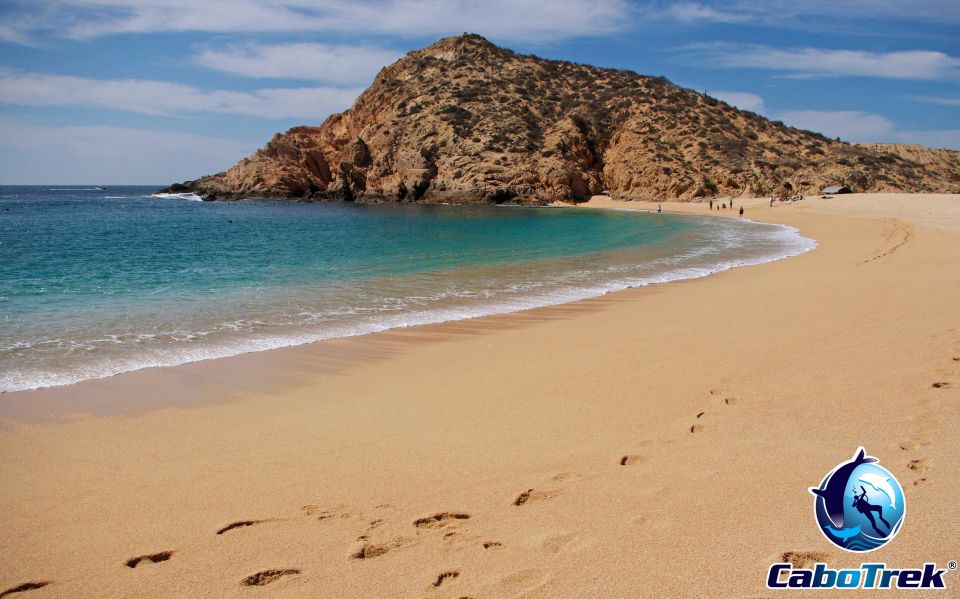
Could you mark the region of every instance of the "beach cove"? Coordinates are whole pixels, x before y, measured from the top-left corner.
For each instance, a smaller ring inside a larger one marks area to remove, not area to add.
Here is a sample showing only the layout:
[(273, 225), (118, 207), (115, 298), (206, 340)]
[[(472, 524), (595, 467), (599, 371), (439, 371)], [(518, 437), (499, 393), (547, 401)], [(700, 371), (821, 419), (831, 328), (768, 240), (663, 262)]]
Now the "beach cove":
[[(249, 596), (258, 590), (278, 596), (527, 597), (628, 596), (759, 596), (769, 564), (783, 559), (800, 564), (826, 559), (835, 567), (860, 564), (860, 556), (840, 552), (824, 540), (814, 522), (808, 488), (862, 445), (902, 482), (909, 507), (902, 533), (882, 551), (882, 562), (911, 566), (960, 556), (960, 514), (955, 501), (960, 440), (954, 423), (960, 385), (960, 203), (955, 195), (866, 194), (767, 206), (767, 199), (735, 200), (748, 218), (795, 227), (819, 247), (800, 256), (692, 280), (631, 289), (572, 303), (134, 372), (60, 387), (0, 395), (1, 508), (0, 591), (46, 581), (28, 596)], [(656, 204), (596, 199), (590, 207), (656, 209)], [(705, 204), (663, 203), (663, 211), (708, 214)]]

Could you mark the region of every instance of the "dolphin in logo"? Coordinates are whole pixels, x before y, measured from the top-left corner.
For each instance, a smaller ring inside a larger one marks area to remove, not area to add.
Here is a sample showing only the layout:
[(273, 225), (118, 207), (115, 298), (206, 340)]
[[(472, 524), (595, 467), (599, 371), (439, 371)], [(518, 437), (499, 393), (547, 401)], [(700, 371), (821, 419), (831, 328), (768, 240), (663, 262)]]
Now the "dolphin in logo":
[(849, 539), (860, 534), (862, 528), (858, 525), (847, 529), (836, 529), (828, 525), (826, 528), (831, 534), (833, 536), (840, 539), (845, 542)]
[(894, 491), (889, 482), (889, 478), (872, 473), (868, 473), (860, 476), (859, 481), (871, 486), (877, 491), (885, 495), (890, 503), (890, 507), (896, 509), (896, 496)]
[(819, 488), (813, 486), (809, 489), (811, 493), (823, 498), (826, 511), (831, 521), (837, 529), (842, 529), (844, 525), (844, 496), (846, 492), (848, 481), (854, 469), (865, 463), (874, 463), (878, 461), (875, 457), (866, 456), (864, 448), (860, 447), (852, 459), (836, 468)]

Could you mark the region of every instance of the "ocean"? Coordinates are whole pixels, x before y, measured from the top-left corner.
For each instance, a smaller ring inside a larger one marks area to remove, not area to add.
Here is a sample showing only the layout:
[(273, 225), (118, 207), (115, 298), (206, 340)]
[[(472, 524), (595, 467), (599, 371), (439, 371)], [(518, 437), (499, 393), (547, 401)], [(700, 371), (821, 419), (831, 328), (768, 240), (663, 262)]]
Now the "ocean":
[(792, 228), (743, 220), (637, 212), (547, 208), (397, 204), (299, 203), (288, 201), (202, 202), (192, 195), (151, 195), (158, 187), (48, 186), (0, 187), (0, 392), (69, 384), (151, 366), (171, 365), (407, 326), (483, 316), (584, 299), (627, 288), (705, 276), (734, 267), (768, 262), (808, 251), (815, 245)]

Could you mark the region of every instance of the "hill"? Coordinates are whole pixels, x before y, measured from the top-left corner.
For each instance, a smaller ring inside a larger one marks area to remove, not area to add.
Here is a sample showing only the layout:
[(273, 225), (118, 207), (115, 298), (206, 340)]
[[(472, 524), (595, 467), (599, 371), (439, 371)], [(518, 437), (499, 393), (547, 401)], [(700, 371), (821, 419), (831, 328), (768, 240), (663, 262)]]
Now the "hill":
[(828, 184), (845, 184), (858, 191), (960, 192), (957, 152), (885, 145), (852, 145), (784, 125), (657, 77), (523, 55), (498, 47), (477, 35), (463, 34), (410, 53), (382, 70), (348, 111), (331, 116), (320, 127), (297, 127), (276, 136), (263, 148), (225, 172), (170, 187), (171, 191), (192, 191), (212, 200), (253, 197), (474, 203), (539, 203), (556, 200), (580, 200), (607, 190), (614, 197), (687, 200), (710, 195), (767, 195), (785, 192), (813, 194)]

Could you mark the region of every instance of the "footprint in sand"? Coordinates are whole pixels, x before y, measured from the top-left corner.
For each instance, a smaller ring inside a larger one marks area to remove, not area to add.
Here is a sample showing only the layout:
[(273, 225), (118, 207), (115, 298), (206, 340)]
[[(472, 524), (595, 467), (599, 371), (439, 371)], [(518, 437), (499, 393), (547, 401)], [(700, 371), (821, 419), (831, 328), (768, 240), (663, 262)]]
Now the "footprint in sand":
[(246, 577), (240, 583), (241, 586), (264, 586), (272, 583), (286, 576), (296, 575), (301, 573), (300, 569), (289, 568), (287, 569), (273, 569), (261, 571)]
[(924, 474), (929, 468), (929, 462), (925, 459), (919, 459), (911, 460), (907, 465), (908, 468), (921, 476), (913, 481), (913, 486), (918, 486), (926, 482), (927, 478)]
[(500, 588), (511, 593), (522, 591), (528, 591), (541, 585), (544, 580), (544, 576), (543, 572), (537, 569), (525, 569), (507, 575), (500, 579), (499, 584)]
[(939, 382), (935, 382), (931, 384), (931, 387), (935, 389), (948, 389), (952, 387), (952, 383), (945, 381), (941, 381)]
[(503, 548), (503, 543), (498, 541), (486, 541), (482, 543), (483, 548), (489, 550), (499, 549)]
[(457, 570), (449, 570), (439, 574), (432, 584), (433, 587), (438, 587), (448, 580), (451, 580), (458, 577), (461, 573)]
[(275, 521), (275, 519), (261, 519), (259, 520), (245, 520), (234, 522), (223, 527), (216, 532), (217, 535), (221, 535), (229, 531), (239, 528), (254, 526), (263, 523)]
[(908, 468), (916, 472), (924, 472), (930, 467), (926, 459), (919, 459), (911, 460), (907, 465)]
[(0, 593), (0, 598), (7, 597), (7, 596), (32, 590), (40, 589), (52, 583), (49, 581), (33, 581), (31, 582), (26, 582), (6, 590)]
[(307, 505), (302, 507), (301, 510), (305, 512), (307, 516), (315, 516), (318, 520), (337, 519), (348, 519), (353, 515), (341, 509), (343, 507), (327, 508), (316, 505)]
[(569, 543), (576, 538), (576, 533), (566, 533), (564, 534), (555, 535), (545, 539), (541, 544), (541, 548), (544, 552), (552, 554), (557, 554)]
[(173, 551), (165, 551), (152, 554), (143, 555), (131, 558), (126, 561), (125, 565), (130, 568), (136, 568), (139, 566), (154, 563), (158, 563), (166, 561), (170, 559), (174, 553)]
[(528, 489), (517, 496), (512, 505), (519, 506), (555, 497), (558, 493), (558, 491), (548, 490), (550, 491), (543, 491), (532, 489)]
[(694, 424), (696, 425), (691, 425), (689, 428), (689, 432), (692, 433), (699, 433), (703, 431), (704, 430), (704, 426), (699, 424)]
[(447, 541), (453, 540), (462, 536), (458, 531), (451, 530), (443, 534), (443, 539)]
[(733, 405), (737, 403), (738, 402), (738, 398), (734, 397), (724, 397), (723, 401), (725, 405)]
[(828, 562), (831, 558), (830, 554), (819, 552), (801, 552), (789, 551), (781, 554), (780, 558), (782, 562), (789, 563), (795, 568), (808, 568), (812, 567), (818, 562)]
[(622, 466), (626, 466), (636, 464), (641, 462), (645, 460), (642, 456), (634, 454), (629, 454), (621, 457), (619, 464)]
[(457, 520), (465, 520), (470, 519), (470, 515), (465, 513), (455, 512), (440, 512), (429, 516), (417, 519), (413, 523), (416, 528), (439, 528)]
[(381, 543), (375, 543), (367, 541), (365, 534), (360, 540), (365, 541), (362, 545), (351, 553), (350, 557), (354, 559), (369, 559), (381, 556), (391, 551), (405, 546), (409, 544), (408, 540), (402, 537), (398, 537)]

